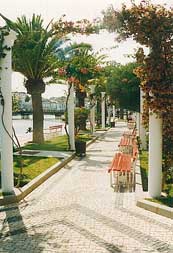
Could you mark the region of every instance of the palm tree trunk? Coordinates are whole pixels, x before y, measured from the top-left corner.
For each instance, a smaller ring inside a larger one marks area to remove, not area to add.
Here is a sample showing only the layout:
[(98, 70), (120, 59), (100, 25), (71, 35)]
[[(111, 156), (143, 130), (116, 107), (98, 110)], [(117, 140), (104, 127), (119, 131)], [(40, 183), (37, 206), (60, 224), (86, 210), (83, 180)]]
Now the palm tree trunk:
[(31, 94), (32, 98), (33, 116), (33, 142), (36, 143), (40, 144), (44, 142), (44, 136), (43, 129), (44, 119), (42, 103), (42, 98), (41, 93), (35, 93)]

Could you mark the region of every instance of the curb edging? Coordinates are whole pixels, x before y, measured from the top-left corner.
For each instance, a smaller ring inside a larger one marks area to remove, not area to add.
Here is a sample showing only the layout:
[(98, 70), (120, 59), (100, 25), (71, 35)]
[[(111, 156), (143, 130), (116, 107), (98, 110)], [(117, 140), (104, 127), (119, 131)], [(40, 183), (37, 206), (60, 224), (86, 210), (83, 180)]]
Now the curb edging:
[(173, 219), (173, 208), (159, 204), (160, 203), (155, 203), (151, 201), (144, 199), (148, 197), (148, 192), (144, 192), (142, 186), (142, 181), (140, 169), (140, 162), (139, 157), (136, 164), (136, 206), (137, 206), (146, 210), (157, 214), (163, 216), (167, 218)]
[(63, 159), (62, 161), (58, 162), (52, 166), (35, 178), (30, 182), (21, 188), (14, 188), (14, 193), (13, 195), (0, 197), (0, 206), (18, 202), (21, 200), (34, 190), (43, 183), (50, 177), (60, 170), (63, 167), (75, 157), (75, 153), (72, 154), (72, 155), (67, 158)]
[(173, 208), (165, 206), (164, 206), (160, 204), (145, 200), (146, 199), (141, 199), (143, 200), (138, 200), (136, 204), (137, 206), (149, 211), (168, 218), (173, 219)]

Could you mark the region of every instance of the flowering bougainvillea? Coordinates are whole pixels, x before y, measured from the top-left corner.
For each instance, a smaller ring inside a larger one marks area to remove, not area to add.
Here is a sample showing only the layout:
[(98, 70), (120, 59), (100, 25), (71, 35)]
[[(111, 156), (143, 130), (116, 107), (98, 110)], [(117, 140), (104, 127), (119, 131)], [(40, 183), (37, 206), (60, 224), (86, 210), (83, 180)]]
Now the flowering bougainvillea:
[(66, 35), (69, 34), (74, 34), (78, 33), (84, 35), (82, 34), (88, 35), (93, 33), (97, 33), (99, 30), (98, 31), (98, 26), (96, 22), (93, 23), (86, 19), (79, 20), (74, 22), (75, 21), (69, 21), (65, 20), (66, 16), (67, 15), (64, 15), (60, 18), (55, 22), (54, 21), (52, 28), (53, 26), (54, 33), (57, 37), (61, 38)]
[(70, 84), (74, 83), (77, 101), (77, 106), (80, 107), (84, 107), (84, 100), (86, 96), (86, 88), (90, 81), (95, 79), (99, 77), (101, 72), (102, 72), (102, 67), (99, 65), (103, 63), (104, 56), (93, 52), (91, 45), (87, 44), (76, 44), (74, 48), (73, 47), (61, 63), (63, 66), (59, 68), (58, 73), (60, 77), (65, 79)]
[(8, 35), (9, 33), (9, 29), (6, 27), (0, 27), (0, 59), (5, 57), (6, 54), (5, 51), (8, 50), (10, 49), (5, 45), (4, 44), (4, 37)]

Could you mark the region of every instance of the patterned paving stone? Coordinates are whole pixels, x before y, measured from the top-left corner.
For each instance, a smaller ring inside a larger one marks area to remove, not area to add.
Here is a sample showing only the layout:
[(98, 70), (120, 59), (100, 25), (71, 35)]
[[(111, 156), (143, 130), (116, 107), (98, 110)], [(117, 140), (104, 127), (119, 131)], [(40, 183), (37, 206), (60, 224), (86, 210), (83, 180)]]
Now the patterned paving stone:
[(124, 123), (120, 123), (114, 128), (109, 131), (101, 138), (89, 147), (86, 158), (77, 158), (70, 163), (29, 195), (23, 202), (18, 205), (11, 205), (0, 208), (0, 253), (37, 253), (41, 252), (48, 253), (52, 252), (63, 253), (165, 253), (173, 253), (173, 221), (166, 218), (136, 207), (135, 202), (135, 193), (131, 192), (113, 192), (109, 185), (109, 177), (107, 169), (116, 150), (121, 134), (126, 128)]

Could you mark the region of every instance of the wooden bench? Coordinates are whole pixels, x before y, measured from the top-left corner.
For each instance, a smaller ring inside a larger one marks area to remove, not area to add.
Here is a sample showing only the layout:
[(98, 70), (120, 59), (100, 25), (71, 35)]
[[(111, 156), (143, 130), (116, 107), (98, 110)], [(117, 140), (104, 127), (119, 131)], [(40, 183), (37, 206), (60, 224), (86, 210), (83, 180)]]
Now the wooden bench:
[(132, 128), (134, 129), (131, 131), (125, 131), (123, 134), (124, 137), (135, 138), (136, 138), (136, 128)]
[(59, 134), (62, 134), (63, 125), (53, 125), (55, 126), (50, 126), (46, 129), (44, 129), (44, 134), (45, 140), (48, 140), (55, 137)]
[(132, 120), (129, 120), (127, 124), (127, 127), (130, 129), (134, 129), (136, 124), (136, 122)]
[(134, 165), (132, 159), (131, 155), (127, 154), (123, 154), (122, 152), (117, 152), (119, 153), (116, 153), (108, 170), (108, 171), (110, 174), (110, 184), (113, 189), (114, 187), (114, 190), (118, 189), (122, 186), (127, 188), (130, 190), (135, 187), (135, 168), (132, 166)]
[(62, 133), (62, 125), (57, 125), (53, 126), (49, 126), (50, 133), (51, 132), (57, 132), (61, 131)]
[(118, 146), (119, 146), (119, 150), (124, 153), (129, 154), (132, 156), (134, 156), (134, 154), (138, 153), (138, 150), (136, 138), (134, 135), (135, 134), (129, 135), (123, 134), (123, 137), (122, 137)]
[(121, 137), (121, 138), (120, 142), (118, 146), (119, 146), (119, 150), (124, 153), (128, 154), (132, 154), (133, 139), (128, 136), (125, 136)]
[(118, 190), (121, 186), (122, 185), (129, 189), (130, 191), (135, 190), (135, 172), (136, 162), (138, 154), (138, 147), (136, 137), (136, 132), (135, 123), (136, 122), (132, 121), (129, 123), (134, 125), (133, 126), (129, 131), (124, 132), (120, 140), (119, 147), (119, 152), (115, 154), (108, 171), (110, 174), (110, 181), (111, 187), (113, 187), (115, 192), (116, 188)]

